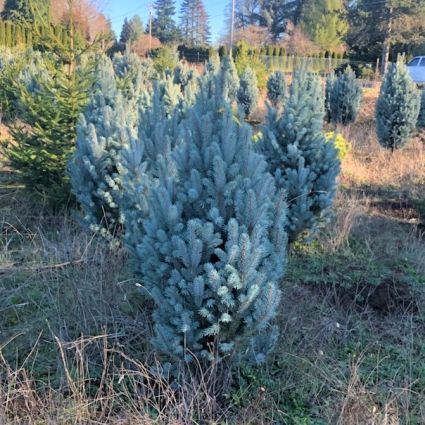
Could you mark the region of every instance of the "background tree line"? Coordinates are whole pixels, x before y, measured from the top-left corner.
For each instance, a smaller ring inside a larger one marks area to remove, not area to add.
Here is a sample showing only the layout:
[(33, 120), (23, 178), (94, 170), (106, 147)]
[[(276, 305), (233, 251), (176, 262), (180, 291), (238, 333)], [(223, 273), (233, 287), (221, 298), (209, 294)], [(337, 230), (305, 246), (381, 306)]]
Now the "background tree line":
[[(352, 60), (375, 62), (379, 57), (385, 69), (389, 58), (395, 58), (399, 52), (411, 54), (419, 53), (425, 46), (425, 0), (236, 0), (234, 20), (235, 30), (235, 42), (244, 41), (254, 47), (275, 46), (283, 48), (290, 54), (308, 55), (328, 52), (338, 54), (347, 53)], [(115, 36), (108, 20), (91, 0), (75, 0), (73, 4), (73, 22), (83, 38), (90, 41), (101, 35), (110, 40), (109, 48), (114, 42), (115, 50), (124, 50), (130, 45), (135, 52), (145, 55), (148, 49), (155, 49), (164, 44), (184, 45), (190, 48), (204, 48), (212, 43), (209, 19), (203, 0), (183, 0), (178, 10), (176, 0), (154, 0), (151, 19), (144, 24), (138, 16), (125, 20), (119, 37)], [(39, 17), (48, 18), (53, 25), (69, 29), (70, 19), (67, 0), (2, 0), (0, 4), (1, 15), (0, 32), (0, 45), (12, 46), (32, 43), (32, 37), (21, 25), (29, 22), (35, 24)], [(228, 45), (230, 41), (231, 11), (231, 0), (226, 10), (228, 24), (221, 40), (222, 44)], [(33, 10), (37, 10), (38, 17), (34, 16)]]

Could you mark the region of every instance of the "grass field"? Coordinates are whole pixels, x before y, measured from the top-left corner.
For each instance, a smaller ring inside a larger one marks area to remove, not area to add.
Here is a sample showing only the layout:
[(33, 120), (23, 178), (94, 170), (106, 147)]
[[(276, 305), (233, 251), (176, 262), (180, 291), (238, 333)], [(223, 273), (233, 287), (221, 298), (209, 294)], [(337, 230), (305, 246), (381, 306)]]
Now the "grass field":
[(181, 390), (154, 374), (148, 366), (157, 360), (148, 343), (151, 331), (149, 323), (150, 303), (139, 294), (137, 281), (130, 272), (125, 252), (111, 249), (81, 228), (72, 212), (48, 213), (42, 204), (32, 202), (14, 182), (13, 175), (3, 169), (0, 187), (0, 424), (180, 424), (197, 423), (238, 424), (357, 425), (424, 424), (425, 420), (425, 154), (424, 135), (417, 135), (406, 148), (391, 155), (378, 146), (374, 131), (373, 113), (376, 91), (367, 90), (358, 123), (338, 130), (352, 143), (352, 149), (344, 161), (333, 221), (311, 243), (297, 243), (291, 250), (279, 320), (281, 335), (280, 345), (265, 368), (243, 365), (235, 372), (223, 399), (214, 397), (217, 383), (214, 367), (199, 382), (186, 375), (186, 384)]

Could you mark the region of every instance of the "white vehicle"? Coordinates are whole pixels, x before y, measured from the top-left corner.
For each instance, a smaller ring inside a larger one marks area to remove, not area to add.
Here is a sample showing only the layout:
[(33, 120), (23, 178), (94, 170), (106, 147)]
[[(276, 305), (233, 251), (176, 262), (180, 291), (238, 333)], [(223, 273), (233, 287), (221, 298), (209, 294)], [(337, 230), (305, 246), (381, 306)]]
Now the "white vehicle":
[(408, 70), (412, 79), (416, 84), (420, 84), (421, 85), (425, 84), (425, 56), (419, 56), (414, 58), (407, 64)]

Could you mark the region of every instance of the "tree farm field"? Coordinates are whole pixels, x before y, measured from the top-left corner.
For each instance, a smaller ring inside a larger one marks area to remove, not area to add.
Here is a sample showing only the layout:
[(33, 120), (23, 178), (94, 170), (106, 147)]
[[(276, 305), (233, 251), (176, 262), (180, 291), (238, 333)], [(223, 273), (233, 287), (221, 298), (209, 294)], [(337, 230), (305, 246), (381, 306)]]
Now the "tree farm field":
[[(141, 282), (128, 265), (128, 255), (123, 248), (112, 247), (82, 227), (72, 208), (53, 211), (40, 200), (28, 197), (9, 168), (1, 169), (0, 201), (0, 424), (186, 424), (190, 423), (233, 424), (425, 424), (425, 134), (418, 131), (408, 145), (392, 153), (380, 147), (376, 140), (374, 111), (379, 89), (364, 89), (359, 118), (355, 123), (326, 130), (339, 132), (352, 146), (342, 162), (337, 195), (331, 220), (312, 240), (294, 243), (290, 248), (277, 321), (281, 330), (277, 345), (266, 365), (261, 367), (242, 363), (233, 374), (230, 384), (218, 399), (211, 396), (223, 380), (213, 366), (202, 372), (202, 378), (184, 375), (184, 390), (179, 393), (167, 377), (156, 376), (150, 365), (160, 361), (159, 354), (150, 347), (152, 303), (139, 290)], [(262, 120), (264, 111), (261, 107), (254, 115)]]

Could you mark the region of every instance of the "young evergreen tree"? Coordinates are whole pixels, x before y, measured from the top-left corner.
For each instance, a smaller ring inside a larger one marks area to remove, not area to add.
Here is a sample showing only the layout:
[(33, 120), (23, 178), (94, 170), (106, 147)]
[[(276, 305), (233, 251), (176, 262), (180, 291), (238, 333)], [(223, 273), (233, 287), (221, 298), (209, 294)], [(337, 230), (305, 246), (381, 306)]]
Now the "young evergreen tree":
[(242, 108), (244, 112), (246, 119), (254, 112), (257, 107), (259, 94), (257, 83), (257, 78), (255, 72), (249, 67), (247, 67), (240, 77), (240, 86), (238, 92), (238, 101)]
[(331, 123), (344, 125), (355, 121), (359, 112), (362, 98), (362, 90), (351, 67), (347, 67), (345, 71), (335, 77), (327, 78), (326, 95), (327, 114)]
[(278, 114), (274, 108), (270, 108), (267, 123), (264, 128), (264, 139), (257, 145), (266, 157), (272, 173), (275, 177), (277, 187), (285, 190), (287, 194), (288, 210), (287, 231), (290, 243), (296, 240), (304, 233), (314, 231), (326, 217), (334, 200), (340, 168), (337, 151), (333, 143), (326, 140), (323, 130), (324, 108), (323, 90), (319, 78), (309, 73), (304, 66), (295, 71), (289, 94), (283, 114)]
[(376, 106), (376, 114), (378, 142), (384, 147), (393, 151), (400, 148), (406, 144), (411, 136), (416, 126), (420, 109), (420, 94), (409, 75), (406, 67), (400, 57), (396, 63), (391, 64), (381, 86), (380, 94)]
[(134, 121), (135, 112), (128, 110), (132, 107), (124, 99), (122, 93), (118, 88), (113, 66), (111, 61), (106, 57), (101, 57), (98, 61), (95, 74), (96, 80), (89, 104), (79, 122), (77, 136), (77, 149), (68, 165), (73, 191), (83, 211), (83, 220), (89, 229), (112, 241), (119, 236), (122, 230), (121, 215), (119, 209), (119, 203), (122, 190), (121, 179), (119, 167), (121, 151), (130, 143), (135, 134)]
[(233, 354), (251, 356), (258, 362), (262, 361), (277, 336), (269, 324), (276, 314), (280, 296), (279, 286), (285, 267), (286, 239), (284, 229), (286, 207), (281, 193), (276, 194), (273, 179), (266, 171), (264, 159), (253, 151), (249, 126), (237, 123), (222, 91), (222, 77), (209, 75), (204, 79), (196, 103), (183, 123), (183, 142), (174, 153), (176, 178), (159, 156), (159, 183), (151, 191), (148, 201), (149, 217), (144, 219), (143, 234), (134, 253), (139, 272), (147, 292), (155, 301), (153, 346), (175, 363), (182, 361), (190, 364), (196, 356), (202, 364), (228, 357)]
[(174, 20), (174, 16), (176, 11), (175, 4), (175, 0), (155, 0), (154, 4), (155, 16), (153, 20), (152, 27), (152, 32), (154, 36), (158, 38), (163, 43), (171, 43), (177, 41), (179, 37), (179, 32), (177, 28)]
[[(145, 196), (156, 178), (154, 163), (159, 152), (165, 157), (171, 154), (172, 144), (177, 137), (171, 138), (171, 129), (176, 137), (178, 122), (171, 124), (171, 111), (175, 112), (172, 119), (183, 119), (177, 112), (183, 109), (181, 92), (179, 86), (172, 87), (171, 77), (164, 81), (159, 81), (154, 84), (152, 97), (146, 97), (142, 102), (134, 96), (133, 90), (127, 91), (128, 86), (121, 83), (129, 76), (134, 78), (138, 62), (130, 62), (131, 56), (124, 60), (125, 56), (120, 55), (112, 62), (106, 57), (100, 57), (95, 74), (96, 80), (89, 104), (79, 122), (76, 151), (69, 166), (73, 191), (83, 210), (85, 223), (89, 228), (112, 242), (119, 242), (125, 225), (129, 222), (127, 218), (146, 211), (146, 200), (140, 200), (140, 190)], [(134, 238), (136, 230), (127, 232), (128, 242)], [(135, 78), (135, 82), (129, 81), (130, 87), (137, 87), (139, 78)], [(126, 213), (120, 207), (124, 202), (126, 206)], [(119, 73), (114, 72), (114, 67)]]
[(48, 78), (36, 74), (33, 86), (23, 85), (18, 82), (14, 85), (19, 111), (19, 122), (11, 124), (9, 128), (13, 143), (6, 143), (3, 150), (10, 167), (17, 172), (17, 176), (29, 192), (42, 193), (52, 205), (58, 206), (70, 199), (70, 182), (66, 170), (68, 161), (75, 147), (76, 129), (80, 114), (88, 102), (88, 95), (92, 81), (90, 75), (92, 62), (84, 60), (83, 53), (89, 51), (91, 46), (79, 45), (76, 41), (76, 32), (71, 19), (70, 26), (71, 30), (69, 38), (64, 42), (58, 38), (53, 28), (48, 21), (40, 21), (39, 25), (34, 26), (34, 39), (47, 52), (42, 56)]
[(283, 106), (286, 94), (286, 84), (285, 77), (284, 73), (280, 71), (275, 71), (277, 72), (272, 73), (269, 78), (267, 82), (267, 96), (274, 108), (282, 108)]
[[(220, 65), (222, 81), (221, 82), (223, 85), (223, 93), (230, 102), (237, 100), (238, 93), (240, 84), (239, 77), (236, 68), (235, 64), (232, 58), (228, 56), (224, 56), (221, 60), (221, 65)], [(211, 70), (215, 70), (212, 66)]]

